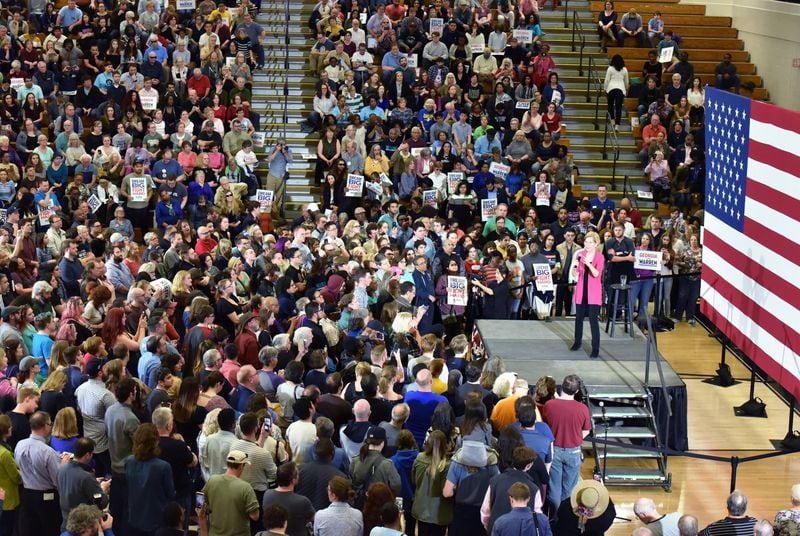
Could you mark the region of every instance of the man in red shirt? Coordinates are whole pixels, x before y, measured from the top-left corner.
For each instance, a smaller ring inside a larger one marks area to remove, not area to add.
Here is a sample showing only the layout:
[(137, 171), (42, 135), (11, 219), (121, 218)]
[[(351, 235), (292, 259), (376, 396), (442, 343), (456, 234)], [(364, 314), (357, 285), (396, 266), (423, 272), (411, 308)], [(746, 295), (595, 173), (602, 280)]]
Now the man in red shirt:
[(201, 68), (195, 68), (193, 71), (193, 76), (189, 78), (187, 85), (188, 89), (195, 89), (199, 99), (205, 98), (208, 94), (210, 90), (210, 81), (208, 77), (202, 73)]
[(558, 508), (562, 500), (569, 499), (572, 490), (580, 478), (581, 456), (581, 447), (583, 440), (589, 433), (592, 427), (589, 411), (586, 405), (574, 399), (580, 389), (581, 381), (577, 375), (568, 375), (563, 380), (560, 393), (545, 404), (544, 409), (545, 422), (549, 425), (555, 437), (553, 461), (550, 471), (549, 500)]
[(195, 246), (195, 250), (198, 255), (205, 253), (210, 253), (217, 245), (217, 241), (211, 237), (210, 230), (207, 226), (200, 226), (197, 230), (198, 239)]
[(653, 114), (648, 125), (644, 126), (642, 130), (642, 149), (639, 154), (640, 160), (643, 168), (645, 168), (649, 160), (649, 151), (650, 143), (657, 140), (657, 136), (659, 132), (663, 133), (665, 140), (667, 136), (667, 132), (665, 128), (661, 123), (660, 116), (657, 114)]

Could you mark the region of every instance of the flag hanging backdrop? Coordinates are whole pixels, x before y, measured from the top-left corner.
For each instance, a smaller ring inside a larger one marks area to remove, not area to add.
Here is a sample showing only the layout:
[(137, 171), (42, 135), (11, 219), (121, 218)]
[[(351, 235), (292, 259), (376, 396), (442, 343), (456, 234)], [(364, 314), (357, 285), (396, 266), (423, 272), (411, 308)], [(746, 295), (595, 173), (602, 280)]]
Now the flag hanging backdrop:
[(705, 104), (707, 161), (701, 302), (701, 311), (752, 360), (783, 387), (800, 400), (800, 250), (800, 113), (745, 98), (728, 92), (707, 87)]

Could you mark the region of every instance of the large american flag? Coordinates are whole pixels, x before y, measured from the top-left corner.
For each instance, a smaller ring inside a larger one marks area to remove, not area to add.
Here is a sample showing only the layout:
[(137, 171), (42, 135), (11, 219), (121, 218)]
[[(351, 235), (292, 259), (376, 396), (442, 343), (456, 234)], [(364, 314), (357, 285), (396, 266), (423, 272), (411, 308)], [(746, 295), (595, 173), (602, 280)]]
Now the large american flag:
[(800, 220), (800, 114), (723, 91), (707, 87), (705, 104), (707, 161), (701, 302), (701, 311), (757, 365), (796, 397), (800, 397)]

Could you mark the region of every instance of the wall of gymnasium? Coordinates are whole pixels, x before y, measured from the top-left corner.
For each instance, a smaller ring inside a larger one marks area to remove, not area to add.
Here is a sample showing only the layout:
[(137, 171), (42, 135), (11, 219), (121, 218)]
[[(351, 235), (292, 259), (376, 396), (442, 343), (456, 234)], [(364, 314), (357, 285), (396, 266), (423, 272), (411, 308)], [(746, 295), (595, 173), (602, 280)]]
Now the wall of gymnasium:
[(780, 106), (795, 110), (800, 110), (800, 43), (800, 5), (772, 0), (748, 0), (744, 2), (737, 0), (681, 0), (685, 3), (703, 4), (707, 6), (706, 14), (712, 16), (732, 16), (733, 26), (739, 30), (739, 37), (745, 42), (745, 48), (751, 53), (751, 61), (756, 64), (758, 74), (762, 76), (772, 102)]

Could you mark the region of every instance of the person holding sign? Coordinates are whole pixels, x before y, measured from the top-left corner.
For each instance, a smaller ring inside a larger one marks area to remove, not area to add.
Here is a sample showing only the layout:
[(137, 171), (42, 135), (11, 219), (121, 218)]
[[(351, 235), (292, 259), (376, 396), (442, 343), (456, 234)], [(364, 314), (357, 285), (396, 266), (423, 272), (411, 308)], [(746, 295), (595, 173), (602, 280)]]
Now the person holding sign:
[(150, 222), (148, 222), (147, 211), (151, 197), (155, 188), (153, 181), (150, 175), (144, 174), (144, 162), (140, 159), (134, 160), (133, 172), (125, 176), (123, 179), (120, 192), (121, 196), (126, 200), (126, 207), (129, 218), (135, 227), (138, 227), (143, 235), (150, 230)]
[(599, 341), (600, 337), (599, 318), (600, 307), (602, 300), (602, 283), (605, 260), (602, 253), (597, 249), (600, 242), (599, 235), (595, 232), (589, 232), (584, 239), (584, 248), (576, 254), (576, 260), (571, 269), (573, 276), (577, 278), (575, 293), (576, 316), (575, 325), (574, 343), (570, 349), (574, 351), (581, 350), (584, 318), (588, 316), (591, 330), (591, 351), (590, 358), (599, 358)]
[[(638, 311), (638, 322), (640, 329), (644, 329), (647, 308), (654, 284), (654, 278), (661, 268), (661, 262), (655, 262), (652, 267), (640, 268), (638, 267), (633, 270), (637, 280), (632, 281), (631, 298), (631, 303), (635, 304), (637, 297), (639, 298)], [(652, 236), (648, 233), (644, 233), (641, 237), (638, 246), (636, 246), (636, 252), (643, 251), (657, 253), (652, 250), (654, 246)]]

